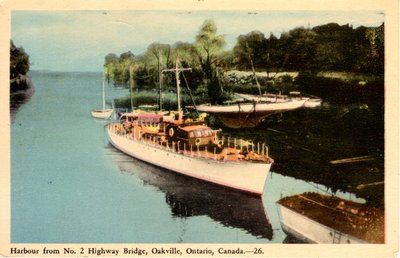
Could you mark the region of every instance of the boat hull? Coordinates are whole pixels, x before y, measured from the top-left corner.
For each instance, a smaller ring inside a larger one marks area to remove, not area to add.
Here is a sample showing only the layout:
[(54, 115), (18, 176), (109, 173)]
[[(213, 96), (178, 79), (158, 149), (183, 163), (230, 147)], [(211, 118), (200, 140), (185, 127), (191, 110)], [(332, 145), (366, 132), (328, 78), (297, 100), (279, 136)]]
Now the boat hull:
[(283, 102), (263, 103), (249, 103), (232, 105), (224, 106), (213, 106), (201, 105), (197, 107), (198, 111), (214, 114), (220, 119), (225, 126), (232, 128), (249, 128), (257, 126), (261, 122), (267, 117), (277, 113), (280, 113), (297, 109), (303, 107), (305, 103), (308, 99), (302, 99), (300, 100), (292, 100)]
[(350, 235), (344, 233), (319, 223), (288, 208), (278, 203), (277, 202), (278, 211), (280, 219), (280, 223), (283, 230), (286, 234), (293, 237), (298, 240), (302, 242), (310, 243), (327, 244), (364, 244), (368, 242)]
[(133, 157), (162, 168), (184, 175), (226, 187), (231, 188), (259, 196), (263, 194), (265, 182), (272, 164), (266, 163), (243, 161), (223, 161), (219, 160), (200, 158), (171, 151), (156, 145), (138, 140), (132, 139), (131, 135), (124, 135), (118, 134), (113, 131), (113, 127), (109, 125), (106, 129), (110, 143), (119, 150)]
[(108, 119), (111, 115), (113, 111), (113, 109), (99, 109), (97, 110), (93, 110), (91, 113), (92, 117), (100, 119)]

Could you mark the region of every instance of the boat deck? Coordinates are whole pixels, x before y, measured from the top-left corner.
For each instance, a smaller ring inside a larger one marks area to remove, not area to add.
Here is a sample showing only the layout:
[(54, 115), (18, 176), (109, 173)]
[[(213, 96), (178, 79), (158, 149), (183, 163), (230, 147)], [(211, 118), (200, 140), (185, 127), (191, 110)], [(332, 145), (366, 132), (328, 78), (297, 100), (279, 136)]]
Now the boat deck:
[(265, 149), (257, 152), (256, 148), (247, 146), (236, 146), (232, 142), (228, 147), (226, 143), (220, 147), (214, 147), (210, 148), (193, 145), (189, 146), (184, 143), (180, 142), (167, 141), (164, 133), (158, 132), (158, 126), (150, 127), (148, 126), (144, 127), (138, 126), (132, 127), (127, 130), (122, 124), (114, 123), (108, 125), (112, 131), (129, 139), (138, 141), (151, 146), (182, 155), (206, 159), (224, 161), (247, 161), (265, 163), (271, 164), (273, 161), (268, 155), (268, 148), (265, 146), (261, 146)]
[(319, 223), (334, 229), (353, 236), (371, 243), (384, 243), (384, 211), (376, 208), (370, 207), (364, 204), (357, 203), (332, 196), (317, 194), (319, 193), (303, 193), (303, 194), (282, 198), (278, 203), (289, 209), (294, 211)]

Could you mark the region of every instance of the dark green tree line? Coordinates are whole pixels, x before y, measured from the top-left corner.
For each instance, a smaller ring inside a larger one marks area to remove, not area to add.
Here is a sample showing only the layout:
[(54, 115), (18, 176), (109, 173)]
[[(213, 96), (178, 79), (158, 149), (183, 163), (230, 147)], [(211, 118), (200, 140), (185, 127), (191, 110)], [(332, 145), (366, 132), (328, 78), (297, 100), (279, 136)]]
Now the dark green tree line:
[(16, 77), (20, 74), (21, 75), (26, 75), (29, 70), (30, 66), (29, 60), (29, 56), (22, 47), (17, 48), (14, 44), (12, 40), (11, 39), (10, 46), (10, 79), (12, 79)]
[[(160, 80), (160, 71), (167, 68), (174, 68), (177, 58), (183, 67), (192, 67), (192, 72), (186, 72), (184, 78), (192, 90), (200, 90), (207, 93), (210, 102), (217, 103), (224, 99), (226, 89), (230, 87), (224, 81), (224, 72), (235, 69), (257, 72), (262, 71), (270, 72), (283, 71), (309, 72), (332, 71), (362, 73), (382, 76), (384, 72), (384, 24), (377, 27), (362, 27), (353, 28), (350, 24), (342, 25), (331, 23), (311, 28), (298, 27), (281, 34), (279, 38), (272, 33), (267, 37), (261, 31), (252, 31), (246, 34), (238, 36), (236, 44), (231, 50), (224, 49), (225, 41), (224, 36), (217, 33), (217, 26), (213, 20), (206, 20), (200, 27), (193, 43), (179, 41), (171, 45), (157, 42), (151, 43), (144, 54), (135, 55), (129, 51), (120, 55), (110, 54), (105, 57), (106, 76), (116, 84), (129, 85), (129, 70), (133, 71), (133, 78), (137, 87), (144, 87), (157, 88)], [(167, 73), (162, 76), (166, 89), (174, 89), (174, 74)]]

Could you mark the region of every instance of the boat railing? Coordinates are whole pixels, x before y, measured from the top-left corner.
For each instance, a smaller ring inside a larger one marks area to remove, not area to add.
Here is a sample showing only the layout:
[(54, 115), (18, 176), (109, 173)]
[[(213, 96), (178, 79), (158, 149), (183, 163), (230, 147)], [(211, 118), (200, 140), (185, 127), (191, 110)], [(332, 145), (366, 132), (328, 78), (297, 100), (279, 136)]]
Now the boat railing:
[(186, 156), (202, 158), (213, 160), (234, 161), (246, 160), (257, 161), (270, 161), (268, 147), (265, 143), (260, 144), (260, 143), (255, 144), (252, 142), (239, 139), (221, 136), (221, 140), (217, 141), (217, 145), (211, 146), (201, 146), (194, 144), (188, 144), (182, 141), (168, 141), (161, 136), (156, 134), (150, 134), (137, 130), (134, 126), (132, 131), (127, 131), (122, 124), (116, 123), (110, 123), (108, 126), (112, 133), (119, 135), (128, 139), (141, 142), (141, 143), (173, 153), (180, 154)]

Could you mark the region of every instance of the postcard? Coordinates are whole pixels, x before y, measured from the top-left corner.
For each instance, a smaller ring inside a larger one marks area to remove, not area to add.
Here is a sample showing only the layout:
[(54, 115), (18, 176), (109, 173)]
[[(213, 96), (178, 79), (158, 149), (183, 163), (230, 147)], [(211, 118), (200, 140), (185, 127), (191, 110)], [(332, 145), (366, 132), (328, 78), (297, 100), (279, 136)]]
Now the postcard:
[(317, 256), (358, 257), (395, 257), (399, 247), (398, 110), (398, 4), (394, 1), (257, 1), (130, 1), (4, 1), (0, 6), (2, 28), (0, 73), (3, 86), (1, 95), (1, 137), (2, 141), (1, 170), (0, 255), (7, 257), (136, 257), (313, 257)]

